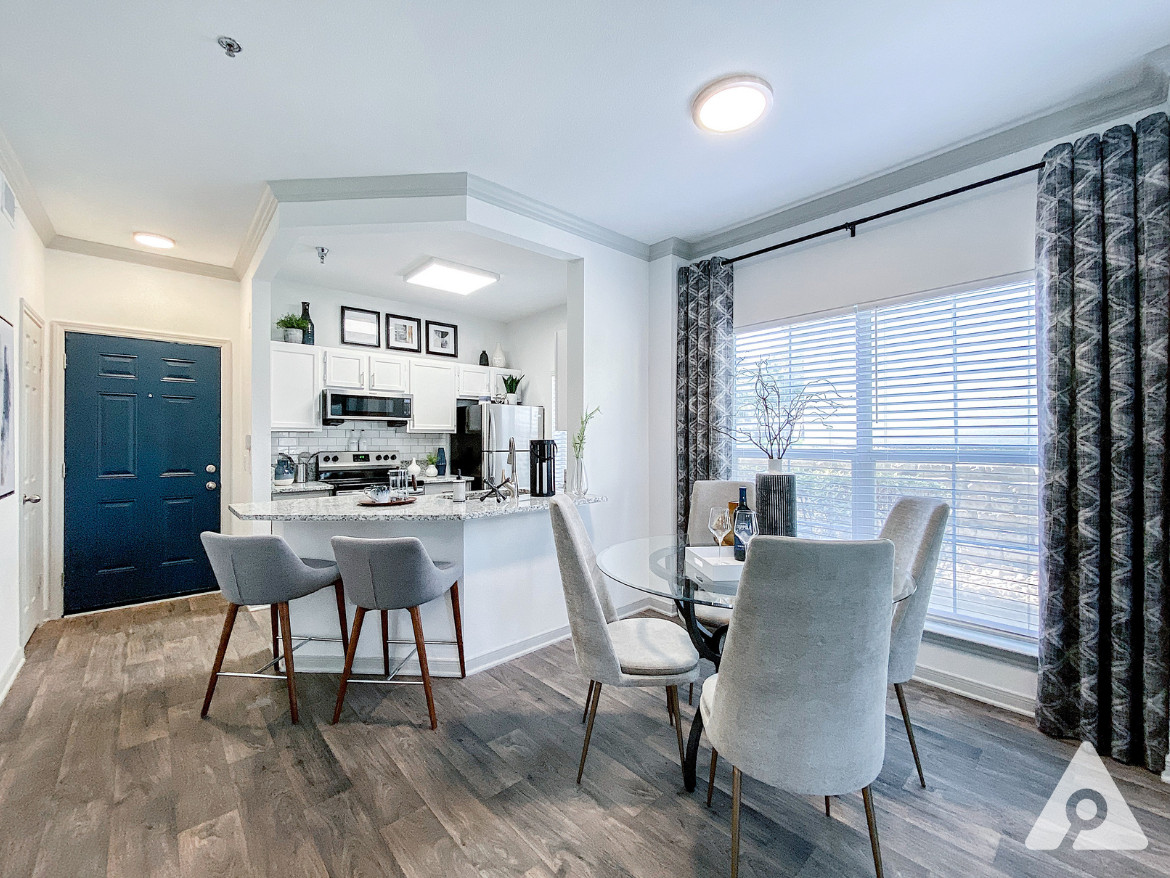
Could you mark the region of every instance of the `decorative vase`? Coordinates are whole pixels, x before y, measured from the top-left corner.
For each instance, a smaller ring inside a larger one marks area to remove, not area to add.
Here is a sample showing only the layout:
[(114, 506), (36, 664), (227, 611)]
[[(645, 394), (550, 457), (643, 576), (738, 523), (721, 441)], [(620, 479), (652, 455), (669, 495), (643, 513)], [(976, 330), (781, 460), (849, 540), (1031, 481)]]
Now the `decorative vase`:
[(796, 482), (794, 474), (770, 472), (755, 474), (755, 488), (756, 510), (760, 534), (777, 535), (795, 537), (797, 533), (796, 516)]
[(283, 338), (284, 342), (289, 343), (299, 344), (303, 343), (303, 331), (295, 328), (283, 328)]
[(572, 484), (570, 492), (571, 496), (578, 498), (583, 498), (587, 496), (589, 488), (588, 474), (586, 466), (583, 458), (576, 458), (574, 463)]
[(293, 484), (295, 477), (295, 462), (286, 454), (282, 453), (277, 456), (274, 467), (273, 474), (273, 484), (279, 486), (285, 486)]
[(422, 467), (417, 462), (417, 458), (413, 458), (407, 468), (407, 476), (418, 477), (422, 472)]
[(445, 449), (441, 447), (437, 449), (437, 474), (440, 476), (446, 476), (447, 467), (446, 454)]
[(308, 327), (303, 334), (302, 343), (309, 345), (315, 345), (315, 327), (309, 312), (309, 302), (302, 302), (302, 310), (301, 317), (308, 321)]
[(424, 471), (426, 478), (434, 478), (439, 475), (437, 467), (434, 465), (428, 465)]
[(491, 364), (493, 367), (502, 369), (507, 367), (505, 354), (502, 348), (502, 344), (498, 343), (491, 357)]
[(783, 459), (768, 459), (768, 472), (774, 474), (780, 474), (784, 473), (783, 463)]
[(518, 393), (506, 393), (506, 403), (509, 405), (516, 405), (518, 398)]
[(479, 362), (478, 360), (480, 366), (490, 366), (490, 361), (486, 350), (483, 350), (479, 356)]

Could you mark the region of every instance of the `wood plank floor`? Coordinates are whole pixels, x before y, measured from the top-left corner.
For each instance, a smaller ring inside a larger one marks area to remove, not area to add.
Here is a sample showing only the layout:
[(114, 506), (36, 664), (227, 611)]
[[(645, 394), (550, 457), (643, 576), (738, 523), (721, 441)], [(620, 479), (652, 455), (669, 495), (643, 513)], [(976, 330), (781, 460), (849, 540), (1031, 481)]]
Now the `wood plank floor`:
[[(338, 678), (328, 675), (299, 675), (301, 725), (290, 725), (284, 686), (278, 682), (222, 679), (208, 720), (197, 716), (222, 617), (219, 596), (200, 597), (48, 623), (29, 642), (27, 661), (0, 710), (0, 873), (7, 878), (282, 876), (719, 876), (728, 874), (730, 772), (721, 763), (713, 809), (703, 807), (704, 782), (692, 796), (684, 792), (663, 691), (605, 690), (582, 787), (575, 784), (585, 689), (566, 642), (470, 678), (436, 682), (439, 731), (429, 731), (421, 688), (352, 686), (341, 724), (328, 725)], [(875, 801), (888, 876), (1165, 876), (1170, 865), (1170, 789), (1149, 773), (1108, 763), (1151, 843), (1147, 850), (1134, 853), (1030, 852), (1023, 841), (1075, 749), (1037, 734), (1028, 721), (936, 690), (910, 685), (908, 691), (930, 789), (920, 790), (894, 701), (890, 702), (886, 767), (875, 786)], [(745, 876), (872, 876), (861, 797), (837, 799), (830, 819), (819, 802), (791, 796), (745, 778), (742, 869)], [(267, 614), (241, 614), (227, 659), (230, 669), (251, 669), (266, 660), (269, 638)]]

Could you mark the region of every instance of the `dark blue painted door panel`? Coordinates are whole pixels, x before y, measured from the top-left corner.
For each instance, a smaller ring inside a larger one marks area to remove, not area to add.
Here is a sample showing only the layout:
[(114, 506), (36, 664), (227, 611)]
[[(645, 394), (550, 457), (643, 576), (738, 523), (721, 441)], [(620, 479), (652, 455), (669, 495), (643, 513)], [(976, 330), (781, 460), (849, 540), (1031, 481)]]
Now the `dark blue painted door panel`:
[(220, 350), (214, 347), (79, 333), (66, 333), (65, 446), (65, 611), (71, 613), (214, 589), (214, 581), (199, 539), (200, 531), (220, 529)]

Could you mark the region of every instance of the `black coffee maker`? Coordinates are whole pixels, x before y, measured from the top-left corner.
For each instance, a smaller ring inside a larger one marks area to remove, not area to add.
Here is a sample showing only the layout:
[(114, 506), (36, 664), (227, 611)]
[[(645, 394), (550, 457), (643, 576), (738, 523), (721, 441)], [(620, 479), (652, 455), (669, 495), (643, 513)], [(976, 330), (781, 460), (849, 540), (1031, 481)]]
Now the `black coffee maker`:
[(552, 440), (531, 440), (529, 465), (530, 477), (530, 496), (535, 497), (550, 497), (556, 493), (555, 475), (556, 443)]

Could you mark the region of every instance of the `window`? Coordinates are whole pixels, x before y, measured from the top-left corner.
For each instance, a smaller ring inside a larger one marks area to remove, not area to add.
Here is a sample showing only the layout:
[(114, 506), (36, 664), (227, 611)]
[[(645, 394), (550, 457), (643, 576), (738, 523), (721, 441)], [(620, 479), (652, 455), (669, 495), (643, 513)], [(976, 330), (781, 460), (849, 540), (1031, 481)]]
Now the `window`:
[[(793, 384), (832, 382), (839, 406), (822, 422), (808, 423), (785, 457), (785, 470), (797, 474), (799, 534), (811, 538), (873, 538), (899, 495), (914, 494), (945, 498), (952, 510), (931, 599), (931, 615), (950, 621), (1035, 638), (1038, 630), (1038, 436), (1035, 290), (1029, 281), (874, 307), (770, 328), (743, 330), (737, 335), (739, 427), (750, 427), (751, 375), (761, 358)], [(767, 461), (754, 445), (739, 443), (736, 467), (741, 478), (765, 469)]]

